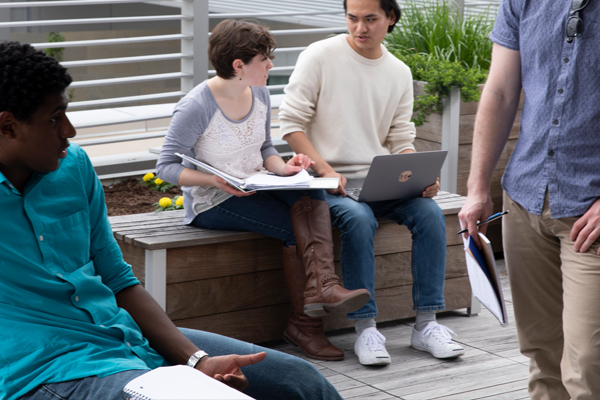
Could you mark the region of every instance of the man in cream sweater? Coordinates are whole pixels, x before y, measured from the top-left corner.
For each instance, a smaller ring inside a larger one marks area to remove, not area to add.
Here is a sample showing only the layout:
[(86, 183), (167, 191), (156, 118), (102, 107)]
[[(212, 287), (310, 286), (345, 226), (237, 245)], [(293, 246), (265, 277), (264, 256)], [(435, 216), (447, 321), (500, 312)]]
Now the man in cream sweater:
[(341, 262), (345, 287), (349, 289), (366, 288), (371, 292), (371, 300), (361, 309), (346, 316), (354, 320), (357, 333), (355, 352), (363, 365), (389, 364), (391, 360), (385, 348), (385, 338), (376, 328), (377, 307), (374, 298), (375, 265), (373, 240), (378, 218), (385, 218), (407, 226), (412, 232), (413, 301), (417, 316), (411, 339), (411, 346), (440, 358), (456, 357), (464, 354), (464, 348), (451, 340), (452, 331), (435, 321), (435, 312), (445, 308), (443, 296), (446, 246), (444, 217), (436, 203), (430, 198), (438, 194), (439, 182), (425, 189), (421, 197), (407, 201), (357, 202), (347, 197), (344, 189), (347, 179), (365, 178), (373, 157), (377, 155), (414, 152), (415, 127), (410, 121), (413, 105), (412, 77), (409, 68), (386, 50), (382, 43), (385, 35), (393, 29), (401, 12), (395, 0), (343, 0), (349, 34), (337, 36), (311, 44), (300, 56), (285, 92), (286, 96), (279, 113), (282, 134), (295, 152), (309, 155), (317, 163), (312, 167), (321, 177), (340, 177), (340, 187), (327, 193), (333, 224), (342, 231)]

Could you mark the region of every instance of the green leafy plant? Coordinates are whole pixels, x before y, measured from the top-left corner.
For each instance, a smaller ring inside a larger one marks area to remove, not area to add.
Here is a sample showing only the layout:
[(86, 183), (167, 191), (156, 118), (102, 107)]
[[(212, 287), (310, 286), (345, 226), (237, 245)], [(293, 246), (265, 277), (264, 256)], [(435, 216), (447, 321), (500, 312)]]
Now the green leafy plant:
[(414, 108), (417, 115), (413, 120), (418, 127), (427, 121), (427, 116), (442, 109), (443, 100), (447, 97), (453, 87), (461, 88), (462, 101), (478, 101), (480, 94), (478, 85), (485, 82), (491, 61), (492, 42), (488, 38), (494, 23), (486, 12), (462, 18), (455, 7), (444, 0), (411, 0), (404, 3), (403, 14), (394, 31), (387, 35), (384, 43), (388, 50), (408, 65), (415, 80), (421, 80), (429, 83), (424, 87), (425, 94), (418, 96)]
[(170, 189), (177, 186), (169, 183), (157, 177), (152, 173), (147, 173), (143, 178), (143, 179), (140, 183), (145, 186), (149, 187), (153, 190), (159, 191), (165, 193)]
[[(65, 48), (61, 47), (62, 48), (48, 48), (44, 50), (49, 56), (53, 57), (59, 61), (63, 61), (64, 52)], [(49, 32), (46, 37), (46, 42), (51, 43), (60, 42), (64, 42), (65, 40), (64, 36), (59, 32)]]
[(443, 100), (447, 98), (452, 88), (457, 87), (461, 89), (461, 98), (464, 102), (479, 101), (480, 95), (479, 84), (485, 82), (487, 72), (479, 69), (465, 69), (461, 63), (457, 61), (453, 62), (437, 58), (433, 55), (413, 54), (404, 56), (396, 52), (397, 57), (406, 63), (412, 71), (413, 79), (428, 82), (424, 87), (425, 94), (418, 95), (413, 108), (417, 115), (412, 119), (416, 126), (420, 126), (427, 122), (427, 117), (433, 113), (440, 112), (443, 108)]
[(166, 197), (160, 198), (159, 202), (152, 204), (156, 208), (155, 212), (168, 211), (172, 210), (183, 209), (183, 196), (176, 196), (172, 199)]
[(445, 0), (410, 0), (403, 3), (402, 16), (393, 32), (387, 35), (384, 43), (390, 52), (405, 55), (418, 53), (434, 55), (436, 58), (452, 62), (459, 61), (466, 69), (474, 69), (489, 70), (491, 59), (492, 42), (488, 38), (493, 26), (493, 21), (487, 12), (462, 17), (456, 8)]

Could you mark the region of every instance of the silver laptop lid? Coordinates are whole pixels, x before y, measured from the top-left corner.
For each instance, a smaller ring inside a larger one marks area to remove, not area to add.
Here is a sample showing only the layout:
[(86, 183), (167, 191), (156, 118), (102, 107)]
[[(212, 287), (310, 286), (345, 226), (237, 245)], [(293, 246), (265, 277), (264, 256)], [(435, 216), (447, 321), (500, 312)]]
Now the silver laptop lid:
[(419, 197), (425, 188), (435, 183), (447, 154), (447, 151), (430, 151), (426, 152), (408, 153), (376, 156), (373, 160), (360, 194), (359, 201), (370, 201), (393, 200), (399, 199), (406, 200)]

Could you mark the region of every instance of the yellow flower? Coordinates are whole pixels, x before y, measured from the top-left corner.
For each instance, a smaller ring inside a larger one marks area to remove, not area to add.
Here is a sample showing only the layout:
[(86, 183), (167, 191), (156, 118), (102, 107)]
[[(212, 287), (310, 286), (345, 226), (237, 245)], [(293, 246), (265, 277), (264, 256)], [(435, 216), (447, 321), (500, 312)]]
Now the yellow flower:
[(167, 197), (164, 197), (159, 200), (159, 205), (164, 208), (165, 208), (171, 205), (172, 204), (172, 200), (171, 199)]
[(179, 206), (183, 206), (183, 196), (179, 196), (176, 200), (176, 205)]
[(144, 175), (143, 180), (145, 182), (146, 182), (154, 178), (155, 175), (152, 173), (148, 173)]
[(163, 183), (164, 181), (162, 179), (158, 178), (156, 178), (154, 182), (157, 185), (159, 185)]

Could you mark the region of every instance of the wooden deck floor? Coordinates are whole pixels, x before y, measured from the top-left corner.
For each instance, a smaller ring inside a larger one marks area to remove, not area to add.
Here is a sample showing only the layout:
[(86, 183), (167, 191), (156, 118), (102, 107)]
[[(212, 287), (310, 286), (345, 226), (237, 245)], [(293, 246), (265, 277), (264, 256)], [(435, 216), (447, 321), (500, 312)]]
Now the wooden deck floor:
[(503, 289), (508, 311), (509, 326), (501, 327), (493, 315), (483, 307), (479, 315), (470, 317), (464, 312), (457, 311), (438, 315), (438, 321), (456, 332), (458, 337), (454, 339), (465, 347), (467, 354), (454, 360), (446, 361), (435, 359), (429, 354), (410, 348), (410, 337), (414, 318), (377, 326), (387, 339), (386, 346), (392, 358), (392, 364), (384, 367), (368, 367), (360, 365), (353, 351), (355, 336), (354, 330), (329, 335), (331, 342), (345, 351), (346, 360), (338, 362), (320, 362), (303, 357), (303, 353), (287, 343), (270, 343), (269, 347), (302, 357), (314, 363), (338, 390), (345, 399), (387, 400), (392, 399), (419, 400), (473, 400), (477, 399), (516, 400), (529, 398), (527, 391), (528, 360), (519, 353), (511, 295), (504, 263), (498, 260)]

